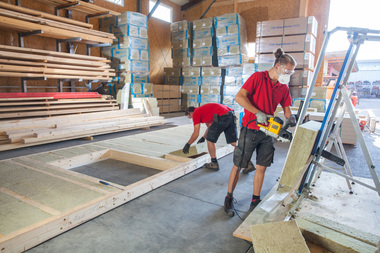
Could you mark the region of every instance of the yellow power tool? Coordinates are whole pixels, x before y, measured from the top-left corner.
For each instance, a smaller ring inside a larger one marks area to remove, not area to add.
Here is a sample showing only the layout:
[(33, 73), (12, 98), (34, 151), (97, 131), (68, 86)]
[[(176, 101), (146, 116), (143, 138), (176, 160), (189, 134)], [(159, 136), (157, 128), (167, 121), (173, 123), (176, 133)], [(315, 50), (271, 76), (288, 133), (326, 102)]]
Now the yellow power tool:
[(260, 130), (264, 132), (265, 134), (274, 138), (282, 142), (290, 142), (292, 139), (292, 134), (291, 132), (287, 130), (289, 126), (291, 126), (295, 125), (295, 117), (294, 120), (290, 118), (289, 119), (283, 128), (284, 121), (281, 118), (276, 116), (277, 117), (272, 117), (268, 119), (268, 126), (257, 124), (260, 128)]

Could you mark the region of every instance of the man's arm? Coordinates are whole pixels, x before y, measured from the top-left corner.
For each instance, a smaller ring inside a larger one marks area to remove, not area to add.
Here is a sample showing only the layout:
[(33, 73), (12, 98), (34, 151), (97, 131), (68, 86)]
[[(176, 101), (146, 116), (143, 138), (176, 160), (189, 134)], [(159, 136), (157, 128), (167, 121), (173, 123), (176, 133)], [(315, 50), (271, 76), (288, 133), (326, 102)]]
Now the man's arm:
[(191, 145), (195, 140), (196, 142), (197, 137), (198, 138), (200, 130), (200, 124), (196, 124), (195, 126), (194, 124), (194, 129), (192, 134), (188, 142), (187, 143)]
[(287, 120), (289, 118), (291, 114), (291, 110), (290, 107), (285, 107), (283, 108), (284, 112), (284, 115)]

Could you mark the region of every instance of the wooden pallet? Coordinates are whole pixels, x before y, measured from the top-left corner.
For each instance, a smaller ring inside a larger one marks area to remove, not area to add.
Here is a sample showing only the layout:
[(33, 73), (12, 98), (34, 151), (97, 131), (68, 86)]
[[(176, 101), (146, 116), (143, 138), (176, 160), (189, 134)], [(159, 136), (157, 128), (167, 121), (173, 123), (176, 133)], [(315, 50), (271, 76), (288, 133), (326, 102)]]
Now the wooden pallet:
[[(13, 252), (21, 252), (30, 248), (106, 212), (193, 171), (202, 166), (211, 159), (206, 155), (193, 159), (168, 154), (181, 149), (183, 144), (194, 129), (191, 124), (179, 127), (172, 128), (123, 137), (89, 144), (0, 161), (0, 198), (2, 202), (0, 209), (0, 248), (2, 253)], [(106, 186), (99, 183), (99, 179), (71, 171), (70, 169), (76, 167), (101, 161), (111, 159), (149, 167), (158, 170), (158, 173), (135, 183), (125, 186), (120, 185), (110, 182), (114, 187)], [(217, 157), (225, 156), (233, 151), (233, 147), (219, 141), (217, 147)], [(203, 143), (193, 147), (200, 153), (208, 149)], [(33, 187), (29, 187), (32, 181)], [(176, 141), (172, 142), (174, 136)]]
[(106, 58), (100, 57), (82, 55), (43, 50), (16, 47), (10, 46), (0, 45), (0, 76), (9, 77), (44, 77), (54, 79), (69, 79), (92, 80), (105, 80), (109, 81), (115, 74), (114, 69), (111, 69)]

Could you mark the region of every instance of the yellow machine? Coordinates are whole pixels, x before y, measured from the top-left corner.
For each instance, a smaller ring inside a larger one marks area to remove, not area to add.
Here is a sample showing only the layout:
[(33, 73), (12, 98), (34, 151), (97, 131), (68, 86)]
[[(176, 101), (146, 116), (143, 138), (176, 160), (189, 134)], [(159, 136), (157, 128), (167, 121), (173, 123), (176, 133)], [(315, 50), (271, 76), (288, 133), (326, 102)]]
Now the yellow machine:
[(292, 124), (287, 124), (283, 127), (284, 122), (281, 118), (276, 116), (277, 117), (271, 117), (268, 121), (268, 126), (266, 126), (259, 124), (257, 125), (259, 126), (261, 131), (262, 131), (267, 135), (272, 137), (282, 142), (290, 142), (292, 139), (292, 133), (286, 129)]

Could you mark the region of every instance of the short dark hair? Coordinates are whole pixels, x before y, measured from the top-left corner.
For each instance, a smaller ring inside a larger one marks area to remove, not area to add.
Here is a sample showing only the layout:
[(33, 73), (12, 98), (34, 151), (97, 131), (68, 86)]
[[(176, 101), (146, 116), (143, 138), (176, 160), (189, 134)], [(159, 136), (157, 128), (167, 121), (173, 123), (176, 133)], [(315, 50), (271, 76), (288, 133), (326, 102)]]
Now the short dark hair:
[(185, 116), (191, 115), (190, 114), (190, 112), (194, 112), (195, 109), (196, 108), (191, 106), (189, 107), (185, 110)]

